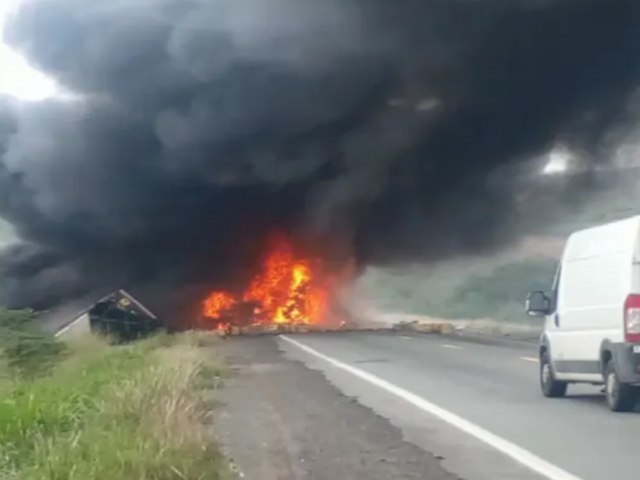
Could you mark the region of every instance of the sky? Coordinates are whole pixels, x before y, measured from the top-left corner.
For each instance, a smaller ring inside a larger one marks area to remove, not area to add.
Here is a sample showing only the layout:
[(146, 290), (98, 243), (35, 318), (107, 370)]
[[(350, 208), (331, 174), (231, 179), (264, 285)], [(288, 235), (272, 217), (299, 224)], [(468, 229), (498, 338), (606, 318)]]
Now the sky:
[[(6, 94), (27, 101), (36, 101), (55, 95), (57, 91), (55, 82), (33, 68), (17, 53), (2, 42), (4, 25), (10, 13), (21, 0), (0, 0), (0, 95)], [(14, 237), (8, 224), (0, 217), (0, 246), (12, 241)]]
[(41, 100), (56, 94), (57, 88), (54, 81), (31, 67), (25, 59), (2, 42), (4, 25), (10, 14), (21, 0), (0, 0), (0, 95), (7, 94), (22, 100), (31, 101)]

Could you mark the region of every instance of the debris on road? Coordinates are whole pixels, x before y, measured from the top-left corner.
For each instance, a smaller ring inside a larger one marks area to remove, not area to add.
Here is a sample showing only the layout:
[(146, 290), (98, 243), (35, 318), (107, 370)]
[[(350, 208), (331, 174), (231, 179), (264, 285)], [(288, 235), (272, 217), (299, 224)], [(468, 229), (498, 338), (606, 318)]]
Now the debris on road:
[(393, 325), (392, 330), (401, 331), (412, 331), (431, 334), (450, 334), (454, 333), (455, 329), (452, 323), (437, 321), (428, 321), (416, 319), (402, 322)]

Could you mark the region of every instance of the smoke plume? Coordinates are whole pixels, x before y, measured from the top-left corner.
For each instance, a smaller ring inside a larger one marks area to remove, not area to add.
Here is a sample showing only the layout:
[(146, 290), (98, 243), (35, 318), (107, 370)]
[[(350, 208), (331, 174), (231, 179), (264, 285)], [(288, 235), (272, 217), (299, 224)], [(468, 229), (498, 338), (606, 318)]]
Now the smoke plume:
[(267, 232), (278, 229), (330, 240), (365, 263), (444, 255), (460, 250), (489, 247), (506, 238), (517, 209), (515, 191), (493, 177), (497, 170), (543, 154), (559, 143), (589, 154), (591, 164), (603, 163), (611, 151), (611, 132), (622, 132), (636, 117), (631, 100), (640, 80), (640, 3), (635, 0), (225, 0), (29, 0), (8, 26), (5, 39), (39, 68), (56, 79), (71, 95), (33, 103), (0, 102), (0, 216), (12, 223), (24, 242), (4, 254), (2, 294), (10, 305), (44, 307), (89, 290), (109, 286), (241, 282)]

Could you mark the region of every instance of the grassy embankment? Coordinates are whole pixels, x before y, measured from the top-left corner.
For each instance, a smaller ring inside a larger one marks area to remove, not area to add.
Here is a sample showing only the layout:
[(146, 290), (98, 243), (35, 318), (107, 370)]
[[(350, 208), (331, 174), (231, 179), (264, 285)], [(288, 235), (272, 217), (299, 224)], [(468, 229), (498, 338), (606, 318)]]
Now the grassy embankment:
[(533, 259), (518, 262), (513, 262), (496, 265), (480, 265), (474, 269), (464, 265), (454, 268), (435, 268), (386, 270), (380, 269), (370, 269), (361, 280), (360, 289), (379, 311), (398, 312), (449, 319), (489, 319), (522, 323), (528, 321), (524, 308), (524, 299), (530, 290), (550, 290), (556, 267), (556, 261), (548, 259)]
[(4, 480), (195, 480), (218, 479), (224, 477), (225, 465), (216, 448), (207, 425), (207, 413), (211, 409), (205, 393), (217, 385), (220, 373), (209, 348), (200, 348), (210, 341), (204, 336), (189, 335), (156, 337), (128, 346), (109, 346), (105, 340), (89, 336), (64, 344), (39, 332), (30, 313), (0, 311), (0, 346), (2, 350), (0, 369), (0, 477)]
[[(521, 228), (523, 237), (533, 237), (533, 253), (526, 249), (511, 251), (513, 245), (504, 244), (505, 252), (488, 253), (471, 258), (454, 256), (433, 264), (399, 265), (395, 267), (370, 268), (358, 283), (359, 291), (368, 304), (380, 312), (427, 316), (450, 319), (486, 319), (523, 324), (541, 325), (540, 321), (529, 319), (524, 312), (524, 299), (530, 290), (550, 290), (564, 241), (574, 231), (639, 214), (640, 184), (637, 180), (640, 170), (625, 172), (625, 180), (618, 179), (611, 188), (600, 189), (587, 196), (585, 190), (575, 190), (576, 196), (572, 199), (569, 191), (546, 204), (539, 205), (516, 229)], [(543, 245), (535, 245), (536, 237), (544, 244), (546, 240), (557, 239), (558, 245), (548, 248)], [(544, 198), (545, 189), (539, 195)]]

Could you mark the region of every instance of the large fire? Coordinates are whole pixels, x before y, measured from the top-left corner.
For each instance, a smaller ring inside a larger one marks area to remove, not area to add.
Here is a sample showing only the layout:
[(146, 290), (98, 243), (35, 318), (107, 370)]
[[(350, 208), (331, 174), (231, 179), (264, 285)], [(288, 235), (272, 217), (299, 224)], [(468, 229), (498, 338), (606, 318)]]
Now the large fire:
[(208, 324), (223, 324), (232, 319), (236, 322), (258, 325), (288, 324), (297, 325), (311, 325), (323, 322), (330, 307), (331, 298), (340, 280), (345, 279), (345, 273), (338, 275), (327, 272), (323, 262), (317, 259), (302, 258), (297, 255), (290, 241), (285, 236), (277, 235), (271, 238), (270, 247), (258, 271), (243, 294), (234, 294), (223, 291), (212, 292), (203, 302), (203, 313)]
[(214, 292), (204, 301), (204, 315), (209, 318), (220, 318), (221, 313), (233, 307), (237, 300), (231, 295), (225, 292)]

